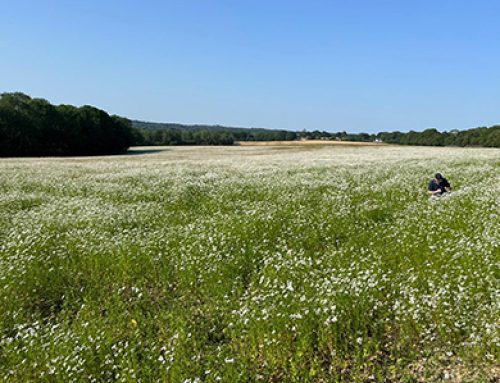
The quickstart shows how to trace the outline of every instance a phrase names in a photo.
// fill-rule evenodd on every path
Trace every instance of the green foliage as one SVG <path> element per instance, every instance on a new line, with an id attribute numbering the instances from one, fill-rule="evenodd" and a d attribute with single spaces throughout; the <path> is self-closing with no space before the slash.
<path id="1" fill-rule="evenodd" d="M 500 126 L 496 125 L 489 128 L 483 127 L 476 128 L 463 131 L 454 130 L 449 132 L 439 132 L 435 129 L 428 129 L 421 132 L 411 131 L 407 133 L 395 132 L 386 132 L 378 133 L 376 136 L 384 142 L 389 143 L 405 145 L 440 146 L 451 146 L 468 147 L 472 146 L 485 147 L 500 147 Z"/>
<path id="2" fill-rule="evenodd" d="M 166 129 L 151 130 L 139 129 L 135 129 L 136 137 L 135 145 L 189 145 L 232 145 L 234 142 L 234 138 L 231 133 L 223 131 L 199 130 L 186 130 L 166 128 Z"/>
<path id="3" fill-rule="evenodd" d="M 489 128 L 482 127 L 463 131 L 440 132 L 433 128 L 419 132 L 411 131 L 407 133 L 395 132 L 383 132 L 376 134 L 361 133 L 355 134 L 343 131 L 334 133 L 319 130 L 295 132 L 291 131 L 263 129 L 226 127 L 218 125 L 211 126 L 207 125 L 187 125 L 168 123 L 152 123 L 140 121 L 133 121 L 133 125 L 136 129 L 134 143 L 136 145 L 230 145 L 237 141 L 291 141 L 299 139 L 314 140 L 334 140 L 360 142 L 373 142 L 379 140 L 386 143 L 405 145 L 438 146 L 465 146 L 500 147 L 500 126 L 493 126 Z"/>
<path id="4" fill-rule="evenodd" d="M 297 133 L 289 131 L 265 129 L 226 127 L 218 125 L 186 125 L 170 123 L 152 123 L 140 121 L 132 121 L 133 125 L 136 129 L 138 133 L 138 140 L 134 143 L 137 145 L 231 145 L 236 141 L 285 141 L 294 140 L 299 137 Z"/>
<path id="5" fill-rule="evenodd" d="M 106 112 L 90 106 L 85 106 L 78 108 L 68 105 L 55 106 L 43 99 L 33 98 L 21 93 L 2 93 L 0 97 L 0 156 L 58 156 L 115 154 L 125 152 L 135 138 L 129 120 L 116 116 L 109 116 Z"/>

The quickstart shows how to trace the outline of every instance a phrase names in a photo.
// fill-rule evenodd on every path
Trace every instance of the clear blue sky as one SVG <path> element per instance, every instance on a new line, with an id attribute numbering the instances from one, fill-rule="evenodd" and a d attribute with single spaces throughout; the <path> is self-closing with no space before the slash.
<path id="1" fill-rule="evenodd" d="M 56 103 L 91 104 L 113 113 L 136 119 L 163 122 L 203 123 L 274 128 L 361 132 L 422 130 L 427 127 L 436 127 L 440 130 L 461 129 L 500 122 L 500 0 L 409 0 L 277 1 L 270 0 L 196 1 L 140 1 L 116 0 L 46 1 L 0 0 L 0 91 L 21 91 Z"/>

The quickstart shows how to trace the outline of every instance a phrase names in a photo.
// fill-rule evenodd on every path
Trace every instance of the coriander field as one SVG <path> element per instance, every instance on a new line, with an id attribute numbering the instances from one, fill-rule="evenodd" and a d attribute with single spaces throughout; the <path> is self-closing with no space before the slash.
<path id="1" fill-rule="evenodd" d="M 378 147 L 234 147 L 135 148 L 130 155 L 86 158 L 0 159 L 0 382 L 442 382 L 494 382 L 500 380 L 499 347 L 500 150 L 382 146 Z M 450 181 L 455 191 L 440 199 L 427 199 L 427 184 L 438 170 Z"/>

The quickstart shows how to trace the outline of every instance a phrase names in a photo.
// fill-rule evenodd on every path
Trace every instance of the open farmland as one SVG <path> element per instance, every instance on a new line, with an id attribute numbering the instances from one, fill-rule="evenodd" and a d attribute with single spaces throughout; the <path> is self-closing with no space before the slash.
<path id="1" fill-rule="evenodd" d="M 321 140 L 317 140 L 311 139 L 312 140 L 274 141 L 240 141 L 236 142 L 236 145 L 245 146 L 292 146 L 325 145 L 348 146 L 381 146 L 386 144 L 376 142 L 354 141 Z"/>
<path id="2" fill-rule="evenodd" d="M 116 157 L 0 160 L 0 381 L 11 382 L 396 382 L 490 382 L 500 378 L 499 357 L 499 180 L 500 150 L 494 149 L 425 148 L 380 146 L 368 147 L 256 147 L 198 147 L 138 148 L 130 155 Z M 457 190 L 450 195 L 433 201 L 426 198 L 427 183 L 436 171 L 441 171 Z"/>

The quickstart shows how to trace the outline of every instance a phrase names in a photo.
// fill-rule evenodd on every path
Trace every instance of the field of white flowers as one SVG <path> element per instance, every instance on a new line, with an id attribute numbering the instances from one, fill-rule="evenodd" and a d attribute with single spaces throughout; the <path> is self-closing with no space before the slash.
<path id="1" fill-rule="evenodd" d="M 490 382 L 499 380 L 499 234 L 500 150 L 494 149 L 383 147 L 172 147 L 112 157 L 49 159 L 0 159 L 0 382 L 333 382 Z M 444 198 L 429 200 L 426 195 L 427 183 L 438 170 L 449 179 L 456 191 Z"/>

